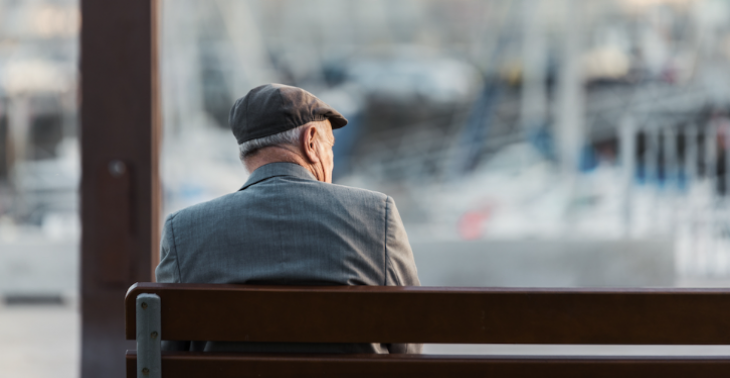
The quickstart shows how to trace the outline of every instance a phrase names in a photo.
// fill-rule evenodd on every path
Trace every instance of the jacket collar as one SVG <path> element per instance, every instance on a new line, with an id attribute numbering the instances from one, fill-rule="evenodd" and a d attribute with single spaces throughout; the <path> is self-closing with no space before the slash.
<path id="1" fill-rule="evenodd" d="M 293 176 L 301 179 L 317 181 L 316 179 L 306 168 L 294 163 L 278 162 L 280 163 L 271 163 L 260 167 L 251 174 L 246 182 L 238 191 L 244 190 L 250 186 L 270 178 L 280 176 Z"/>

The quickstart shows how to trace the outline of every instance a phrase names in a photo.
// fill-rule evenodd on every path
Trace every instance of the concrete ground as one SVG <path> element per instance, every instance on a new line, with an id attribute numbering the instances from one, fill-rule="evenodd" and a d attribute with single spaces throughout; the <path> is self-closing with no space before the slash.
<path id="1" fill-rule="evenodd" d="M 80 318 L 77 306 L 73 305 L 0 305 L 0 377 L 45 378 L 79 378 L 80 348 Z"/>
<path id="2" fill-rule="evenodd" d="M 76 237 L 50 235 L 41 229 L 25 227 L 10 227 L 0 227 L 0 377 L 45 378 L 78 378 L 80 362 L 80 315 L 78 309 L 78 242 Z M 20 302 L 46 298 L 45 304 L 12 303 L 9 298 L 21 298 Z M 47 298 L 57 298 L 49 302 Z"/>

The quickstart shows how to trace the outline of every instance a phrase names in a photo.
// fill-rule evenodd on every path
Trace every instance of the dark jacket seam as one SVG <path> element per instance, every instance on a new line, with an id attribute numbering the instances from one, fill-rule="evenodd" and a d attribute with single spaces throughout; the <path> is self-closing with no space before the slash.
<path id="1" fill-rule="evenodd" d="M 172 239 L 172 246 L 174 250 L 175 256 L 175 260 L 178 272 L 178 275 L 179 283 L 183 283 L 180 266 L 179 257 L 179 256 L 177 252 L 176 242 L 174 234 L 174 217 L 178 214 L 176 213 L 170 216 L 170 227 Z"/>
<path id="2" fill-rule="evenodd" d="M 249 188 L 250 187 L 268 180 L 271 179 L 278 177 L 297 177 L 292 175 L 280 174 L 282 175 L 277 175 L 263 178 L 260 180 L 251 183 L 244 186 L 240 189 L 237 191 L 243 191 Z"/>

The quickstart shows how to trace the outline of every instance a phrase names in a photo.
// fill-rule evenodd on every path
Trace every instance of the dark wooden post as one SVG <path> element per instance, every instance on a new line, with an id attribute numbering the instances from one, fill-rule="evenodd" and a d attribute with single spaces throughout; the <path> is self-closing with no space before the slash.
<path id="1" fill-rule="evenodd" d="M 81 63 L 81 136 L 82 156 L 81 215 L 83 228 L 81 265 L 82 331 L 82 377 L 123 377 L 125 373 L 124 351 L 130 346 L 124 337 L 124 297 L 127 287 L 137 281 L 149 281 L 153 279 L 152 271 L 156 265 L 159 236 L 160 190 L 158 168 L 160 121 L 157 64 L 157 0 L 82 0 Z"/>

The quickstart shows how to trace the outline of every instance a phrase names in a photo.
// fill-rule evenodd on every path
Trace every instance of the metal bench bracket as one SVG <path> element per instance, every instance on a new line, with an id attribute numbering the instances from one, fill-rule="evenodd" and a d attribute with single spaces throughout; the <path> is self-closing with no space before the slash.
<path id="1" fill-rule="evenodd" d="M 161 303 L 159 295 L 143 293 L 137 296 L 136 301 L 136 307 L 137 375 L 138 378 L 161 378 Z"/>

